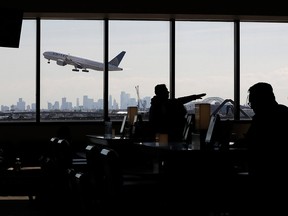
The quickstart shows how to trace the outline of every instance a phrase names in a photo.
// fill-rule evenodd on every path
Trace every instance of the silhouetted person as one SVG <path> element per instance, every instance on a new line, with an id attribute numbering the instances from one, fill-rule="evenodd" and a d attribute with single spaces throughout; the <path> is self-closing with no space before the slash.
<path id="1" fill-rule="evenodd" d="M 249 173 L 251 180 L 252 204 L 255 213 L 263 212 L 264 213 L 270 213 L 280 211 L 284 201 L 280 194 L 287 194 L 287 179 L 288 149 L 288 107 L 278 103 L 275 98 L 272 87 L 269 83 L 259 82 L 249 88 L 249 103 L 255 114 L 252 119 L 252 122 L 245 138 L 248 146 L 249 158 Z"/>
<path id="2" fill-rule="evenodd" d="M 202 99 L 202 97 L 206 95 L 205 93 L 196 95 L 192 95 L 181 97 L 174 99 L 169 99 L 169 92 L 165 84 L 159 84 L 155 86 L 155 95 L 151 101 L 151 106 L 149 112 L 149 122 L 152 128 L 151 129 L 154 135 L 158 133 L 164 133 L 168 134 L 168 141 L 181 141 L 183 137 L 183 132 L 186 121 L 185 116 L 188 113 L 184 105 L 189 102 L 198 99 Z"/>

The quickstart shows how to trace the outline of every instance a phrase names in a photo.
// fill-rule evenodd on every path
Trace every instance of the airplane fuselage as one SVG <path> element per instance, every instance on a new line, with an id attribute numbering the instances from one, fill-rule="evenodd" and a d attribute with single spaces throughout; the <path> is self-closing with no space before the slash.
<path id="1" fill-rule="evenodd" d="M 99 71 L 104 71 L 104 65 L 103 63 L 87 59 L 75 56 L 73 56 L 57 52 L 49 51 L 47 51 L 43 53 L 44 56 L 48 61 L 49 64 L 51 59 L 52 60 L 56 61 L 57 65 L 64 66 L 68 64 L 74 66 L 73 72 L 74 71 L 80 71 L 77 69 L 82 69 L 83 72 L 88 72 L 87 68 L 88 69 L 91 69 Z M 117 66 L 110 63 L 111 61 L 108 64 L 108 70 L 111 71 L 122 71 L 123 69 Z M 125 53 L 123 50 L 118 56 L 122 56 L 121 57 L 118 61 L 119 61 L 118 65 L 120 63 Z M 114 59 L 118 57 L 116 55 L 116 57 Z"/>

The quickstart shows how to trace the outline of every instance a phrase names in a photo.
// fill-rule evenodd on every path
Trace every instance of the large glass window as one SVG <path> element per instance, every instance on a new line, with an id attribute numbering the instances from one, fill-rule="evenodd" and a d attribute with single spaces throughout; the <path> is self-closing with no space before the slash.
<path id="1" fill-rule="evenodd" d="M 143 111 L 145 114 L 149 110 L 151 98 L 154 96 L 154 86 L 160 83 L 165 83 L 169 88 L 169 22 L 159 21 L 109 21 L 109 53 L 111 58 L 123 50 L 127 52 L 119 66 L 123 68 L 123 71 L 111 71 L 109 74 L 109 82 L 110 108 L 111 110 L 115 110 L 119 109 L 125 111 L 127 110 L 127 106 L 139 106 L 139 111 Z"/>
<path id="2" fill-rule="evenodd" d="M 41 54 L 50 50 L 50 55 L 58 56 L 56 61 L 50 60 L 41 55 L 41 120 L 65 119 L 63 120 L 75 119 L 88 120 L 103 119 L 103 70 L 98 71 L 94 69 L 86 68 L 86 64 L 91 65 L 91 62 L 79 58 L 82 58 L 103 63 L 103 21 L 93 20 L 41 20 Z"/>
<path id="3" fill-rule="evenodd" d="M 180 21 L 176 23 L 176 52 L 175 57 L 176 61 L 175 74 L 175 97 L 185 96 L 192 94 L 206 93 L 207 95 L 200 100 L 187 104 L 187 109 L 193 111 L 195 107 L 195 103 L 201 102 L 210 103 L 212 107 L 212 110 L 219 106 L 225 99 L 229 99 L 234 100 L 234 59 L 233 22 L 198 22 Z M 229 116 L 233 116 L 233 112 L 229 112 Z M 224 111 L 223 115 L 227 115 Z"/>
<path id="4" fill-rule="evenodd" d="M 288 23 L 247 23 L 245 22 L 240 24 L 240 35 L 241 45 L 240 49 L 241 53 L 241 65 L 240 69 L 241 81 L 240 89 L 241 97 L 241 104 L 246 105 L 247 92 L 250 86 L 258 82 L 268 82 L 273 86 L 275 95 L 278 102 L 288 106 L 288 60 Z"/>
<path id="5" fill-rule="evenodd" d="M 36 68 L 36 20 L 23 20 L 22 24 L 21 35 L 19 46 L 19 48 L 14 48 L 0 47 L 1 61 L 1 68 L 0 75 L 1 73 L 0 86 L 1 97 L 0 104 L 1 104 L 0 121 L 35 121 L 36 117 Z"/>
<path id="6" fill-rule="evenodd" d="M 102 68 L 90 68 L 85 64 L 90 60 L 103 63 L 104 41 L 103 20 L 41 20 L 40 95 L 40 112 L 41 120 L 92 120 L 103 119 L 103 91 L 104 76 Z M 127 106 L 138 106 L 139 110 L 146 114 L 149 109 L 150 101 L 154 94 L 154 86 L 160 83 L 165 83 L 169 88 L 170 62 L 170 21 L 109 20 L 109 48 L 109 61 L 121 52 L 126 51 L 119 65 L 123 70 L 117 71 L 109 71 L 108 108 L 112 119 L 127 110 Z M 195 102 L 206 102 L 213 105 L 212 110 L 226 99 L 234 100 L 234 22 L 176 21 L 175 38 L 175 97 L 205 92 L 207 94 L 203 99 L 187 104 L 187 109 L 193 112 Z M 254 112 L 246 105 L 248 88 L 257 82 L 263 81 L 271 83 L 274 88 L 277 101 L 288 106 L 287 67 L 288 23 L 241 22 L 240 30 L 240 106 L 252 116 Z M 2 59 L 1 100 L 1 121 L 36 121 L 36 20 L 23 20 L 20 44 L 19 48 L 12 48 L 0 47 Z M 55 59 L 45 58 L 43 54 L 49 51 L 61 57 Z M 224 112 L 232 115 L 227 107 Z"/>

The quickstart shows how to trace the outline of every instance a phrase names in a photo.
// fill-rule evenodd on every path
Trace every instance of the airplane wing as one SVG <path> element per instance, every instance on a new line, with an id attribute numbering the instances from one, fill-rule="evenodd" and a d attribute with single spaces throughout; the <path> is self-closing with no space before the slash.
<path id="1" fill-rule="evenodd" d="M 83 64 L 80 62 L 74 60 L 70 60 L 69 64 L 74 66 L 74 70 L 73 68 L 72 71 L 76 71 L 76 72 L 80 71 L 77 69 L 82 69 L 82 72 L 89 72 L 89 70 L 87 70 L 88 66 Z"/>
<path id="2" fill-rule="evenodd" d="M 72 62 L 68 63 L 72 65 L 76 68 L 82 69 L 83 68 L 82 64 L 81 64 L 77 62 L 71 61 Z"/>

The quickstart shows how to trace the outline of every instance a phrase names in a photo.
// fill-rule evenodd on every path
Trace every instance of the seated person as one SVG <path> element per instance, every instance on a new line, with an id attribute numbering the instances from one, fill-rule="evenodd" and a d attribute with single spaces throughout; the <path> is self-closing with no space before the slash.
<path id="1" fill-rule="evenodd" d="M 252 173 L 255 174 L 261 171 L 261 166 L 265 169 L 264 173 L 266 173 L 269 166 L 265 167 L 264 164 L 273 162 L 287 157 L 287 147 L 288 139 L 287 135 L 288 127 L 288 107 L 282 104 L 278 104 L 276 100 L 274 95 L 272 86 L 267 83 L 259 82 L 249 88 L 249 104 L 253 110 L 255 114 L 252 119 L 251 125 L 247 132 L 245 139 L 247 145 L 252 157 L 251 163 Z M 274 160 L 267 160 L 267 158 L 271 158 L 272 155 Z M 274 172 L 278 165 L 272 168 Z"/>
<path id="2" fill-rule="evenodd" d="M 270 209 L 273 215 L 277 215 L 276 211 L 281 212 L 282 210 L 286 210 L 279 192 L 285 194 L 288 192 L 287 181 L 287 165 L 288 161 L 287 157 L 288 143 L 288 138 L 287 134 L 288 130 L 288 107 L 277 102 L 271 85 L 260 81 L 249 88 L 249 103 L 255 114 L 252 119 L 252 123 L 246 135 L 245 140 L 247 144 L 249 157 L 248 163 L 249 169 L 249 174 L 251 177 L 251 192 L 253 192 L 251 198 L 251 204 L 254 205 L 254 208 L 260 216 L 263 211 L 266 215 Z M 255 199 L 259 205 L 255 205 Z M 261 209 L 261 213 L 259 211 Z"/>
<path id="3" fill-rule="evenodd" d="M 185 117 L 187 113 L 187 111 L 184 105 L 189 102 L 198 99 L 202 99 L 202 97 L 206 95 L 205 93 L 196 95 L 191 95 L 177 98 L 173 99 L 169 99 L 169 92 L 165 84 L 159 84 L 155 86 L 155 95 L 151 101 L 151 106 L 149 112 L 149 122 L 151 127 L 152 133 L 155 137 L 157 133 L 163 133 L 168 134 L 168 141 L 182 141 L 183 137 L 183 132 L 185 125 L 186 121 Z"/>

